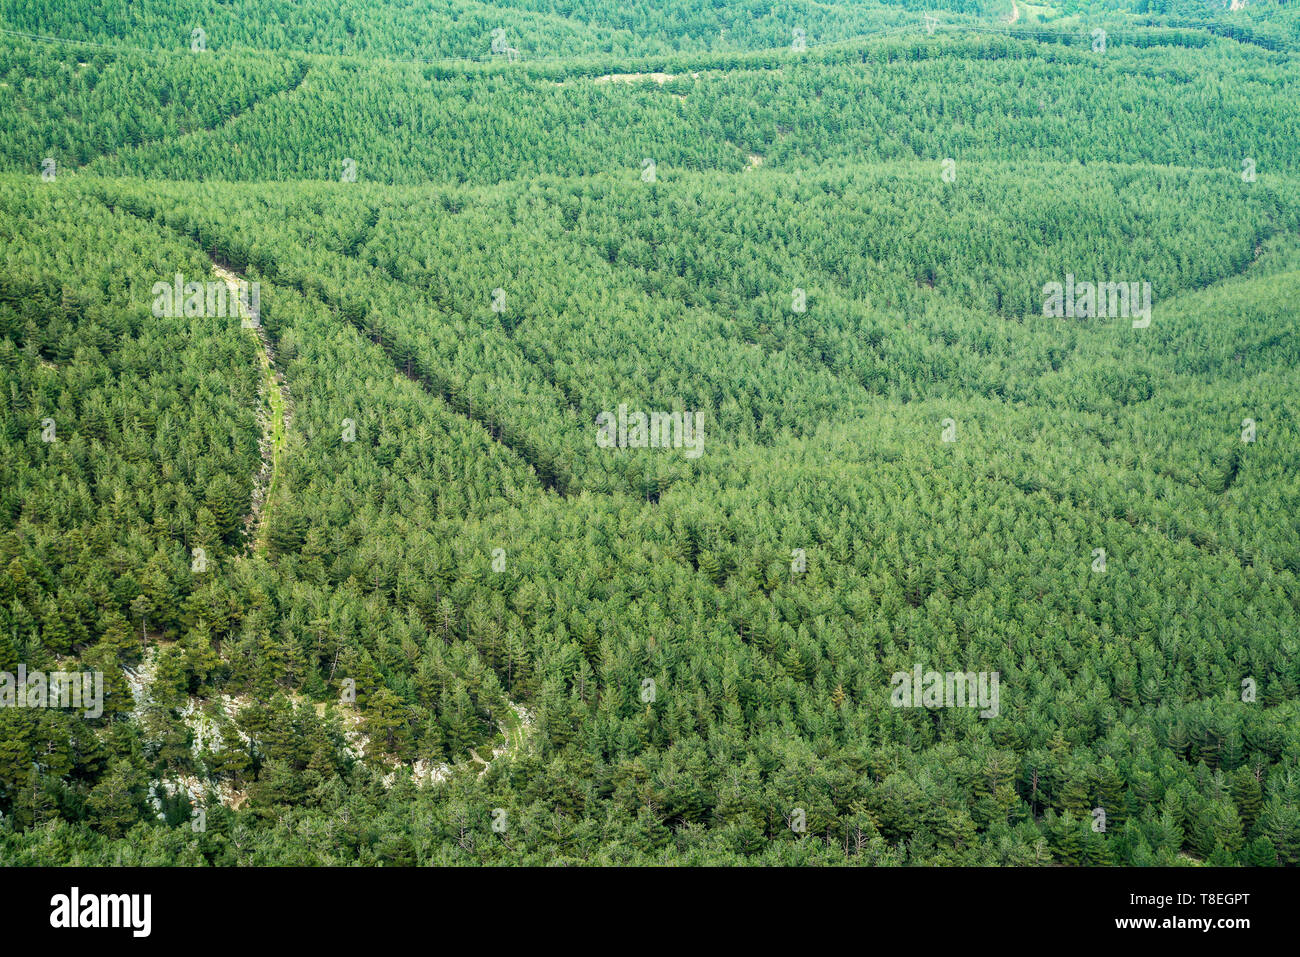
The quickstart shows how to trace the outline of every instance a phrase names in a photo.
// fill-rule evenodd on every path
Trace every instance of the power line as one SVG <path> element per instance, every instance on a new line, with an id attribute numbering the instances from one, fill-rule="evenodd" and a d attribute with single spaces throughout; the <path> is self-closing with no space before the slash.
<path id="1" fill-rule="evenodd" d="M 45 36 L 36 34 L 30 34 L 18 31 L 0 28 L 0 33 L 32 40 L 51 43 L 60 43 L 72 45 L 86 45 L 115 50 L 120 48 L 116 46 L 95 41 Z M 137 48 L 124 47 L 120 49 L 139 49 Z"/>

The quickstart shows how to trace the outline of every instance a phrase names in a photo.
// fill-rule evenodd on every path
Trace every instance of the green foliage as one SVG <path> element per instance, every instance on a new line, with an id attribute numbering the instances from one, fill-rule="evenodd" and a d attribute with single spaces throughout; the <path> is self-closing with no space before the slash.
<path id="1" fill-rule="evenodd" d="M 848 3 L 834 32 L 824 6 L 661 4 L 644 11 L 591 3 L 467 5 L 182 3 L 162 9 L 0 4 L 11 28 L 109 43 L 82 51 L 0 39 L 0 273 L 0 669 L 100 670 L 104 714 L 0 707 L 0 857 L 16 864 L 852 863 L 874 865 L 1295 865 L 1300 859 L 1296 763 L 1300 465 L 1294 409 L 1300 279 L 1296 83 L 1289 55 L 1187 29 L 1123 31 L 1104 59 L 1073 37 L 923 36 L 910 3 L 889 11 Z M 214 264 L 260 284 L 260 330 L 233 317 L 154 315 L 154 283 L 215 279 Z M 1153 322 L 1044 316 L 1044 287 L 1065 278 L 1151 282 Z M 704 450 L 602 447 L 595 422 L 618 408 L 704 412 Z M 1000 712 L 894 706 L 890 677 L 922 670 L 999 673 Z M 467 54 L 505 16 L 533 42 L 520 65 L 386 61 Z M 846 43 L 801 54 L 779 48 L 799 23 Z M 671 80 L 601 81 L 602 74 L 664 68 Z M 189 24 L 205 23 L 211 50 L 187 52 Z M 861 40 L 882 23 L 912 24 L 908 35 Z M 358 161 L 358 182 L 337 181 L 344 158 Z M 37 176 L 48 155 L 60 161 L 53 183 Z"/>

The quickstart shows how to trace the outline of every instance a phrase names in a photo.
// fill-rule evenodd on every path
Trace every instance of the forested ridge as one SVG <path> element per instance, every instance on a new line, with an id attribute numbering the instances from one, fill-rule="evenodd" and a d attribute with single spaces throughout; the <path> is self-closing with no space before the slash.
<path id="1" fill-rule="evenodd" d="M 1300 359 L 1300 104 L 1294 12 L 1283 6 L 1074 2 L 1055 8 L 994 2 L 752 4 L 559 2 L 97 3 L 0 4 L 0 216 L 0 568 L 0 672 L 97 670 L 104 675 L 104 713 L 0 706 L 0 862 L 12 864 L 1054 864 L 1295 866 L 1300 860 L 1298 363 Z M 897 706 L 892 676 L 917 670 L 998 675 L 995 709 Z M 1075 282 L 1150 284 L 1150 316 L 1047 316 L 1045 288 Z M 699 447 L 607 447 L 597 426 L 622 410 L 700 415 Z M 172 281 L 224 284 L 213 268 L 258 286 L 257 316 L 157 304 Z"/>

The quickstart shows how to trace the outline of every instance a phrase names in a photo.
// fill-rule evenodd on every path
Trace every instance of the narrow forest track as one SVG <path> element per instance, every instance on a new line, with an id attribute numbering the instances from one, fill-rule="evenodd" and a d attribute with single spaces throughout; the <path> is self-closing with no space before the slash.
<path id="1" fill-rule="evenodd" d="M 276 368 L 269 340 L 260 324 L 246 326 L 258 343 L 258 356 L 262 371 L 262 381 L 259 392 L 269 411 L 259 409 L 263 427 L 263 439 L 261 443 L 263 463 L 254 485 L 251 510 L 245 526 L 255 529 L 252 539 L 252 549 L 265 554 L 269 540 L 269 519 L 274 496 L 281 483 L 283 459 L 292 412 L 286 398 L 287 388 Z M 244 320 L 252 318 L 240 295 L 240 283 L 244 281 L 232 271 L 214 262 L 213 271 L 226 285 L 243 324 Z"/>
<path id="2" fill-rule="evenodd" d="M 513 759 L 522 754 L 526 748 L 533 723 L 531 715 L 519 705 L 508 700 L 505 715 L 497 724 L 504 740 L 502 745 L 493 749 L 488 760 L 481 758 L 472 747 L 470 753 L 471 759 L 484 765 L 480 775 L 486 772 L 493 761 L 502 757 Z"/>
<path id="3" fill-rule="evenodd" d="M 470 763 L 480 765 L 479 776 L 485 774 L 493 762 L 503 757 L 508 760 L 516 758 L 525 751 L 532 726 L 532 718 L 520 705 L 508 701 L 505 715 L 497 724 L 504 742 L 491 750 L 488 758 L 481 757 L 473 746 L 467 750 Z"/>
<path id="4" fill-rule="evenodd" d="M 291 84 L 281 89 L 269 92 L 264 96 L 255 98 L 241 109 L 237 109 L 223 117 L 220 123 L 212 126 L 185 131 L 179 134 L 181 138 L 198 136 L 215 132 L 229 126 L 256 107 L 277 97 L 289 96 L 297 92 L 305 82 L 310 69 L 309 64 L 303 63 L 301 71 Z M 109 153 L 103 153 L 92 156 L 78 167 L 84 170 L 97 163 L 111 163 L 128 150 L 141 150 L 161 142 L 169 142 L 174 138 L 172 133 L 156 138 L 144 139 L 138 142 L 121 146 Z M 0 30 L 0 34 L 13 32 Z"/>

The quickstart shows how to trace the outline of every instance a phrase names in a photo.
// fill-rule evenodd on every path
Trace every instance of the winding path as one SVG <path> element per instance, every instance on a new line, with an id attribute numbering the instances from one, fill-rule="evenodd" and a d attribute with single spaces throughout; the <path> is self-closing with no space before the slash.
<path id="1" fill-rule="evenodd" d="M 263 459 L 264 467 L 258 475 L 259 484 L 254 487 L 251 519 L 256 528 L 253 544 L 255 550 L 265 553 L 269 538 L 269 516 L 272 503 L 282 472 L 283 457 L 291 415 L 285 397 L 286 388 L 275 368 L 269 340 L 260 325 L 246 326 L 259 343 L 258 355 L 262 368 L 262 390 L 267 399 L 269 410 L 264 427 Z M 213 270 L 225 283 L 242 321 L 251 317 L 240 296 L 240 283 L 244 281 L 229 269 L 214 263 Z"/>

